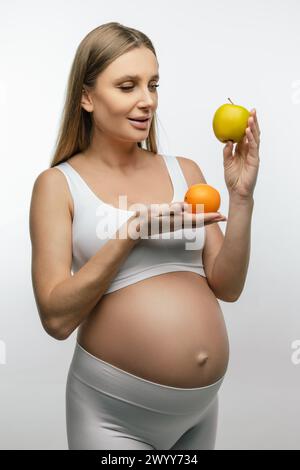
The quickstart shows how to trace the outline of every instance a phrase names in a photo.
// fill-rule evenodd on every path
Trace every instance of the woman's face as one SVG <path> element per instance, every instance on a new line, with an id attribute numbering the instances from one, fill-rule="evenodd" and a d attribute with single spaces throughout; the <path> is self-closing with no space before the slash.
<path id="1" fill-rule="evenodd" d="M 107 134 L 115 138 L 126 141 L 141 141 L 147 138 L 153 116 L 158 104 L 157 84 L 159 79 L 158 64 L 156 57 L 151 50 L 145 47 L 136 48 L 122 55 L 113 62 L 98 76 L 95 91 L 84 93 L 82 99 L 82 105 L 85 110 L 89 112 L 93 112 L 93 118 L 94 124 L 98 132 Z M 150 115 L 151 119 L 148 121 L 146 129 L 138 129 L 133 126 L 128 118 L 142 117 Z M 128 75 L 137 77 L 135 78 L 124 78 Z"/>

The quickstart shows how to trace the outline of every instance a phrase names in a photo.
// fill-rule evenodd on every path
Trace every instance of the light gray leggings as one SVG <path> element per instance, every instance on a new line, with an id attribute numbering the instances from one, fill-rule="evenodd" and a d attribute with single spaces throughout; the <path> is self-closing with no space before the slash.
<path id="1" fill-rule="evenodd" d="M 90 354 L 76 342 L 76 346 L 68 375 L 66 390 L 66 417 L 68 444 L 70 450 L 133 449 L 149 450 L 184 449 L 205 450 L 214 449 L 216 437 L 218 414 L 218 392 L 224 377 L 209 386 L 197 388 L 177 388 L 149 381 L 118 368 Z"/>

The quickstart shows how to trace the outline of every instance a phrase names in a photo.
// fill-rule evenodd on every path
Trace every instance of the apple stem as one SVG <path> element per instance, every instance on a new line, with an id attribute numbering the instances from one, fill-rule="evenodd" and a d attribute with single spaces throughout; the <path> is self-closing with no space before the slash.
<path id="1" fill-rule="evenodd" d="M 228 100 L 232 103 L 230 104 L 234 104 L 229 97 Z"/>

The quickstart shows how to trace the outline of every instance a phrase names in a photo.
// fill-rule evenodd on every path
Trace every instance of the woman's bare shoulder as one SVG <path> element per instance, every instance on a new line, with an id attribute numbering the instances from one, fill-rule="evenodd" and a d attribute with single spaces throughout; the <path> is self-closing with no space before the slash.
<path id="1" fill-rule="evenodd" d="M 61 198 L 62 203 L 66 203 L 68 206 L 70 214 L 73 221 L 73 215 L 74 211 L 73 206 L 73 200 L 68 183 L 66 177 L 63 173 L 59 168 L 52 167 L 44 170 L 37 176 L 34 182 L 33 191 L 46 192 L 55 194 L 57 197 Z"/>

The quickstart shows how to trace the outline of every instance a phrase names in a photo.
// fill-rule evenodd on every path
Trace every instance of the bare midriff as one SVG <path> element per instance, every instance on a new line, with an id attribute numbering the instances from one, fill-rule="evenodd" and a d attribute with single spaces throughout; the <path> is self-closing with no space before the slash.
<path id="1" fill-rule="evenodd" d="M 77 342 L 92 355 L 119 368 L 150 381 L 170 386 L 188 388 L 207 386 L 215 382 L 225 374 L 229 358 L 229 343 L 223 315 L 218 300 L 209 286 L 205 277 L 193 272 L 179 271 L 153 276 L 107 294 L 103 296 L 85 321 L 78 328 Z"/>

